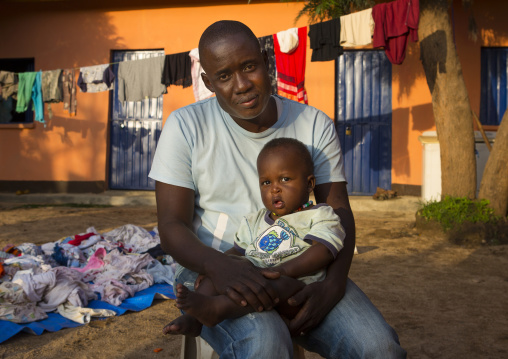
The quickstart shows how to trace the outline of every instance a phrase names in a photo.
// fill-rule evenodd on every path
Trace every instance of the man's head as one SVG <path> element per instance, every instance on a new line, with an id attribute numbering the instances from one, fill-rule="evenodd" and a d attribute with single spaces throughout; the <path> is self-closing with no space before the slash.
<path id="1" fill-rule="evenodd" d="M 270 107 L 271 86 L 267 68 L 267 55 L 261 52 L 258 39 L 246 25 L 236 21 L 220 21 L 213 24 L 206 29 L 201 37 L 199 44 L 200 61 L 205 73 L 201 76 L 208 89 L 215 93 L 220 106 L 241 126 L 250 131 L 256 132 L 256 126 L 266 129 L 276 122 L 276 109 L 273 102 Z"/>
<path id="2" fill-rule="evenodd" d="M 263 202 L 267 209 L 279 216 L 281 216 L 292 213 L 308 201 L 309 195 L 315 187 L 315 178 L 313 174 L 313 162 L 310 154 L 305 145 L 296 139 L 288 138 L 277 138 L 267 143 L 263 148 L 258 156 L 257 164 L 261 194 Z"/>

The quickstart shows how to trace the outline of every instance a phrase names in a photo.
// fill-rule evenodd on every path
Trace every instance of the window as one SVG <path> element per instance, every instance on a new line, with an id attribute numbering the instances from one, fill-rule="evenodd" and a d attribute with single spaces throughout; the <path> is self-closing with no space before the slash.
<path id="1" fill-rule="evenodd" d="M 31 102 L 28 107 L 28 111 L 21 113 L 17 113 L 15 110 L 17 101 L 10 96 L 6 101 L 0 95 L 0 125 L 5 124 L 14 124 L 33 123 L 33 114 Z M 16 59 L 0 59 L 0 70 L 18 73 L 23 72 L 29 72 L 34 71 L 34 58 L 18 58 Z"/>
<path id="2" fill-rule="evenodd" d="M 508 92 L 507 90 L 508 86 L 507 80 L 508 66 L 508 48 L 505 47 L 501 48 L 481 48 L 481 90 L 480 117 L 481 123 L 485 125 L 499 125 L 507 108 Z"/>

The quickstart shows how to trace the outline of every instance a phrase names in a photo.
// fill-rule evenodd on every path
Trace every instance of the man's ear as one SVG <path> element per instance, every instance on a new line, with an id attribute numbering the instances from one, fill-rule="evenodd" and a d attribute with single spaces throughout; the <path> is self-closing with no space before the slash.
<path id="1" fill-rule="evenodd" d="M 209 91 L 214 92 L 215 92 L 213 87 L 206 73 L 202 72 L 201 75 L 201 77 L 205 85 L 205 86 Z"/>
<path id="2" fill-rule="evenodd" d="M 313 174 L 308 176 L 308 193 L 311 193 L 315 187 L 315 184 L 316 180 L 314 175 Z"/>

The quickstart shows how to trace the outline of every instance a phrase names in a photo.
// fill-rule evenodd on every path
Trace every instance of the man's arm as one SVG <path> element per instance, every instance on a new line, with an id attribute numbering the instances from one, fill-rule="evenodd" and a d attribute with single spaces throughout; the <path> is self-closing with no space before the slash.
<path id="1" fill-rule="evenodd" d="M 307 285 L 304 289 L 293 296 L 288 302 L 292 305 L 304 305 L 295 318 L 290 323 L 290 330 L 293 335 L 300 335 L 317 326 L 333 307 L 341 300 L 345 293 L 347 279 L 354 252 L 355 242 L 355 224 L 353 215 L 350 206 L 345 182 L 335 182 L 318 185 L 315 187 L 314 192 L 317 203 L 326 203 L 331 206 L 339 217 L 344 228 L 346 235 L 343 248 L 338 254 L 336 258 L 328 267 L 326 279 L 322 282 L 318 282 Z"/>
<path id="2" fill-rule="evenodd" d="M 163 183 L 156 181 L 156 192 L 158 223 L 158 227 L 161 240 L 161 246 L 164 252 L 168 253 L 181 265 L 200 274 L 204 274 L 210 277 L 218 292 L 227 295 L 238 304 L 244 306 L 248 304 L 257 310 L 272 308 L 277 294 L 266 277 L 276 278 L 280 275 L 275 272 L 256 268 L 249 262 L 236 260 L 201 243 L 193 231 L 192 222 L 194 214 L 194 201 L 195 191 L 186 188 Z"/>

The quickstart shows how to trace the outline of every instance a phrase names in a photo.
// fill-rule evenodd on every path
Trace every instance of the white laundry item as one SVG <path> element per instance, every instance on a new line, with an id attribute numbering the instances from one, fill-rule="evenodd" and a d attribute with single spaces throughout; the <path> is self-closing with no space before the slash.
<path id="1" fill-rule="evenodd" d="M 298 47 L 299 43 L 298 32 L 298 28 L 290 28 L 290 29 L 276 33 L 280 48 L 280 51 L 284 53 L 290 53 L 294 51 Z"/>
<path id="2" fill-rule="evenodd" d="M 108 317 L 115 316 L 116 312 L 112 311 L 112 310 L 87 308 L 74 306 L 67 303 L 65 303 L 58 306 L 57 311 L 59 314 L 68 319 L 78 323 L 85 324 L 89 323 L 92 317 Z"/>
<path id="3" fill-rule="evenodd" d="M 207 89 L 201 77 L 201 75 L 204 71 L 201 65 L 199 57 L 199 52 L 198 48 L 193 48 L 195 49 L 190 50 L 189 55 L 191 59 L 191 73 L 193 85 L 193 90 L 196 102 L 202 100 L 212 97 L 214 93 Z"/>
<path id="4" fill-rule="evenodd" d="M 163 265 L 160 261 L 155 260 L 150 263 L 147 267 L 146 271 L 152 276 L 155 283 L 165 283 L 173 285 L 175 272 L 171 265 Z"/>
<path id="5" fill-rule="evenodd" d="M 340 17 L 340 44 L 344 47 L 350 47 L 367 45 L 371 43 L 374 27 L 374 22 L 372 16 L 372 8 L 370 8 L 365 10 L 343 16 Z"/>
<path id="6" fill-rule="evenodd" d="M 111 242 L 119 242 L 123 243 L 125 248 L 132 250 L 133 253 L 140 253 L 144 252 L 160 243 L 160 239 L 154 238 L 148 231 L 141 227 L 132 224 L 128 224 L 107 232 L 102 235 L 105 240 Z"/>

